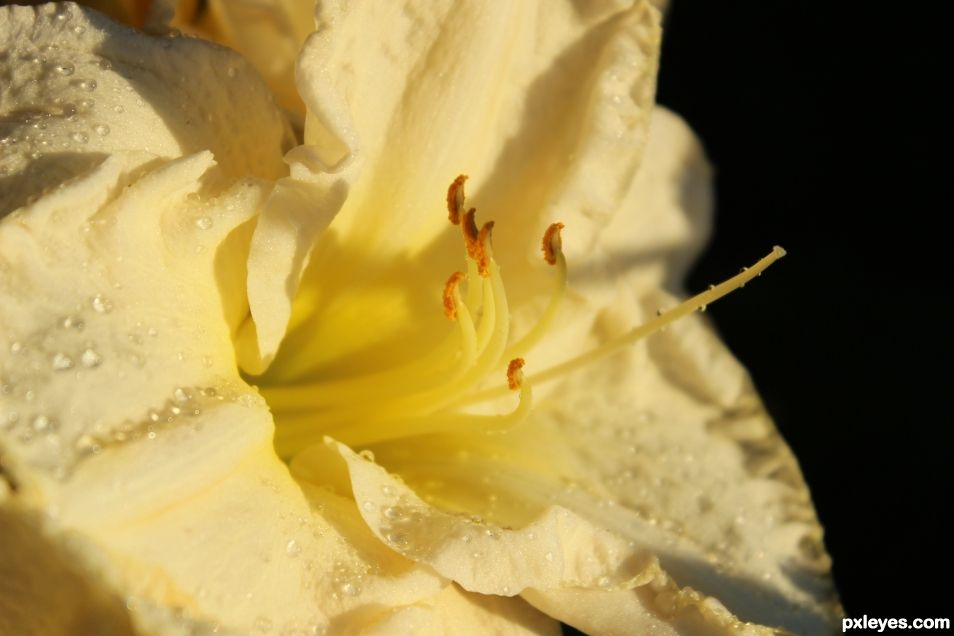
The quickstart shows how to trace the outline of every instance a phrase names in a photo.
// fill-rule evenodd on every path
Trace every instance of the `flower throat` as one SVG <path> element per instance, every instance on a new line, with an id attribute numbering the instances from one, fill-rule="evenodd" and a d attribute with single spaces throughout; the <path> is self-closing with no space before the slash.
<path id="1" fill-rule="evenodd" d="M 562 222 L 549 225 L 542 239 L 543 259 L 554 268 L 552 291 L 546 308 L 526 335 L 511 343 L 510 314 L 505 286 L 492 247 L 493 220 L 478 227 L 475 208 L 467 208 L 464 187 L 467 177 L 461 174 L 451 184 L 446 195 L 449 221 L 461 228 L 466 270 L 453 272 L 446 281 L 442 295 L 443 313 L 456 327 L 434 348 L 404 365 L 343 379 L 328 378 L 292 386 L 261 387 L 277 419 L 275 446 L 285 460 L 329 436 L 356 448 L 429 434 L 502 431 L 518 425 L 529 415 L 532 403 L 532 385 L 562 377 L 635 342 L 739 288 L 758 275 L 786 253 L 780 247 L 740 273 L 644 323 L 580 355 L 533 374 L 524 375 L 525 357 L 551 330 L 567 286 L 567 265 L 561 242 Z M 467 412 L 468 407 L 503 397 L 509 392 L 517 392 L 517 402 L 510 412 L 490 415 Z M 486 388 L 486 380 L 499 372 L 500 384 Z"/>

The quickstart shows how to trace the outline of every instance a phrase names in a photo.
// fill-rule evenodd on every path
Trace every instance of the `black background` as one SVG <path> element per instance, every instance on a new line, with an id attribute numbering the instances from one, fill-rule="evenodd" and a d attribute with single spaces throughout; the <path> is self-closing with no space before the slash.
<path id="1" fill-rule="evenodd" d="M 837 583 L 848 616 L 907 617 L 952 617 L 950 594 L 952 569 L 951 524 L 944 518 L 951 503 L 951 417 L 952 303 L 949 282 L 951 238 L 940 226 L 952 212 L 950 167 L 954 110 L 940 89 L 954 85 L 954 58 L 949 54 L 950 20 L 939 12 L 948 2 L 857 3 L 847 2 L 674 0 L 666 21 L 658 101 L 684 116 L 701 138 L 716 169 L 717 219 L 714 241 L 694 271 L 688 285 L 693 292 L 734 273 L 778 243 L 790 253 L 757 283 L 710 307 L 710 314 L 728 345 L 749 368 L 770 412 L 800 461 L 824 527 Z"/>

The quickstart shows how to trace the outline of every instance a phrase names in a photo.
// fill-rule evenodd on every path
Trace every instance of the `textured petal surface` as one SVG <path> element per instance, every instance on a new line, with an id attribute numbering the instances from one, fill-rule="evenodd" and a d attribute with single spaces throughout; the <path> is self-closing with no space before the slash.
<path id="1" fill-rule="evenodd" d="M 148 37 L 110 22 L 101 15 L 69 3 L 31 7 L 0 7 L 0 121 L 0 216 L 72 176 L 83 173 L 109 153 L 119 151 L 140 151 L 163 157 L 175 157 L 209 149 L 226 174 L 275 178 L 288 172 L 280 157 L 288 141 L 287 126 L 267 89 L 246 61 L 216 45 L 196 40 Z"/>
<path id="2" fill-rule="evenodd" d="M 172 26 L 193 34 L 219 42 L 237 51 L 259 71 L 282 106 L 300 117 L 304 115 L 304 108 L 295 86 L 295 61 L 304 39 L 314 30 L 314 0 L 212 0 L 201 4 L 193 1 L 181 1 L 166 0 L 161 4 L 174 5 L 175 9 Z"/>
<path id="3" fill-rule="evenodd" d="M 322 516 L 334 504 L 322 491 L 306 494 L 294 483 L 271 447 L 272 423 L 263 400 L 239 378 L 235 365 L 223 280 L 234 264 L 221 260 L 232 252 L 220 248 L 260 208 L 269 188 L 248 180 L 229 185 L 214 169 L 210 153 L 204 153 L 169 162 L 112 156 L 94 170 L 5 218 L 0 226 L 0 331 L 5 339 L 0 356 L 4 531 L 31 528 L 12 536 L 35 537 L 23 546 L 4 541 L 2 563 L 15 567 L 14 553 L 28 549 L 58 553 L 77 562 L 68 568 L 53 557 L 39 560 L 50 576 L 65 569 L 75 577 L 91 576 L 121 593 L 143 633 L 171 633 L 195 623 L 231 627 L 245 633 L 253 629 L 313 629 L 350 612 L 376 612 L 437 594 L 445 583 L 382 546 L 365 529 L 353 507 Z M 111 616 L 117 608 L 101 590 L 94 584 L 62 604 L 67 615 L 55 628 L 67 631 L 90 605 Z M 50 633 L 27 612 L 15 633 Z M 16 587 L 14 598 L 36 602 L 44 600 Z"/>
<path id="4" fill-rule="evenodd" d="M 470 591 L 507 597 L 521 594 L 548 613 L 587 631 L 624 634 L 639 630 L 656 630 L 662 634 L 771 634 L 772 630 L 740 622 L 716 600 L 674 584 L 649 552 L 563 507 L 551 507 L 535 520 L 520 527 L 506 527 L 471 516 L 444 512 L 420 499 L 412 490 L 372 462 L 329 440 L 323 447 L 316 447 L 297 457 L 292 470 L 302 480 L 327 481 L 326 470 L 337 470 L 336 456 L 347 464 L 351 489 L 365 521 L 377 537 L 408 558 L 426 564 Z M 561 609 L 563 599 L 570 601 Z"/>
<path id="5" fill-rule="evenodd" d="M 447 329 L 439 308 L 441 286 L 449 273 L 460 267 L 459 232 L 447 224 L 443 203 L 447 186 L 460 172 L 473 175 L 469 185 L 482 219 L 495 218 L 501 266 L 524 265 L 527 255 L 536 251 L 544 228 L 558 216 L 566 221 L 578 220 L 574 240 L 582 246 L 593 236 L 593 219 L 603 222 L 612 215 L 638 165 L 652 102 L 659 33 L 657 12 L 645 3 L 525 3 L 419 2 L 362 4 L 329 2 L 318 7 L 318 31 L 308 39 L 299 61 L 299 87 L 309 112 L 305 133 L 305 143 L 319 149 L 328 165 L 349 156 L 358 172 L 345 205 L 315 249 L 296 301 L 289 334 L 266 383 L 284 382 L 323 373 L 347 375 L 363 364 L 385 366 L 413 357 L 425 344 L 415 333 L 437 336 Z M 353 290 L 372 291 L 355 299 Z"/>

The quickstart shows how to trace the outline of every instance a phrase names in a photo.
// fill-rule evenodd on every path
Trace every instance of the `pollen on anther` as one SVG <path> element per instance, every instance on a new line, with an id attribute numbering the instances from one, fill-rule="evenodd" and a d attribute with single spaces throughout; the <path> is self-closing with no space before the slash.
<path id="1" fill-rule="evenodd" d="M 461 224 L 466 250 L 469 257 L 476 260 L 478 252 L 478 240 L 479 232 L 475 222 L 476 208 L 472 208 L 465 213 Z"/>
<path id="2" fill-rule="evenodd" d="M 443 304 L 445 316 L 451 320 L 457 319 L 457 305 L 455 299 L 455 293 L 458 286 L 465 276 L 462 272 L 454 272 L 447 281 L 443 293 Z"/>
<path id="3" fill-rule="evenodd" d="M 550 225 L 545 232 L 542 241 L 542 249 L 545 261 L 550 265 L 555 265 L 557 262 L 557 256 L 562 250 L 562 240 L 560 232 L 565 227 L 564 224 L 558 222 Z"/>
<path id="4" fill-rule="evenodd" d="M 450 222 L 455 225 L 460 224 L 460 215 L 464 208 L 465 198 L 464 183 L 469 178 L 465 175 L 461 174 L 452 182 L 448 189 L 447 196 L 447 206 Z"/>
<path id="5" fill-rule="evenodd" d="M 515 358 L 508 363 L 507 374 L 508 386 L 510 390 L 516 390 L 520 388 L 523 382 L 524 376 L 522 369 L 525 364 L 525 360 L 522 358 Z"/>
<path id="6" fill-rule="evenodd" d="M 481 228 L 477 238 L 475 259 L 477 263 L 478 272 L 481 276 L 487 278 L 490 274 L 490 243 L 494 222 L 489 220 Z"/>

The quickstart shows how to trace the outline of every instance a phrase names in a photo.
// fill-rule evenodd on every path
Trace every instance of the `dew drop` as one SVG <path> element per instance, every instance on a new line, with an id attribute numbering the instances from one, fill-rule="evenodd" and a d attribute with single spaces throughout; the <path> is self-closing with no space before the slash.
<path id="1" fill-rule="evenodd" d="M 402 517 L 402 513 L 396 507 L 388 506 L 383 510 L 383 514 L 387 519 L 394 520 L 400 519 Z"/>
<path id="2" fill-rule="evenodd" d="M 105 136 L 110 133 L 110 129 L 108 125 L 100 123 L 95 125 L 92 129 L 100 136 Z"/>
<path id="3" fill-rule="evenodd" d="M 52 421 L 48 417 L 44 415 L 37 415 L 32 421 L 31 425 L 34 431 L 38 433 L 42 433 L 47 431 L 51 429 L 52 425 Z"/>
<path id="4" fill-rule="evenodd" d="M 544 556 L 545 560 L 549 562 L 551 562 L 554 560 L 554 556 L 552 552 L 546 552 Z"/>
<path id="5" fill-rule="evenodd" d="M 373 462 L 375 461 L 375 457 L 374 452 L 368 449 L 364 449 L 358 452 L 359 456 L 366 460 L 366 461 Z"/>
<path id="6" fill-rule="evenodd" d="M 74 362 L 71 357 L 61 352 L 57 352 L 52 359 L 52 368 L 56 371 L 65 371 L 70 369 L 74 366 Z"/>
<path id="7" fill-rule="evenodd" d="M 99 366 L 102 362 L 102 357 L 96 351 L 91 348 L 86 348 L 81 355 L 81 364 L 87 368 L 94 368 Z"/>
<path id="8" fill-rule="evenodd" d="M 72 29 L 73 32 L 77 35 L 81 35 L 86 32 L 86 27 L 82 25 L 75 25 Z"/>
<path id="9" fill-rule="evenodd" d="M 112 308 L 112 303 L 100 295 L 96 295 L 89 301 L 94 311 L 101 314 L 110 312 Z"/>
<path id="10" fill-rule="evenodd" d="M 61 326 L 66 329 L 71 329 L 82 330 L 85 326 L 84 322 L 81 318 L 74 316 L 69 316 L 62 319 Z"/>
<path id="11" fill-rule="evenodd" d="M 404 534 L 395 532 L 393 533 L 388 533 L 385 538 L 391 545 L 398 546 L 403 546 L 407 544 L 407 538 Z"/>
<path id="12" fill-rule="evenodd" d="M 20 353 L 23 349 L 23 344 L 18 341 L 13 341 L 10 346 L 10 352 L 14 354 Z"/>
<path id="13" fill-rule="evenodd" d="M 180 387 L 175 389 L 173 395 L 175 400 L 180 403 L 185 402 L 191 399 L 191 397 L 186 390 Z"/>
<path id="14" fill-rule="evenodd" d="M 295 539 L 293 539 L 287 542 L 286 549 L 286 554 L 290 557 L 296 557 L 301 552 L 301 548 Z"/>
<path id="15" fill-rule="evenodd" d="M 123 113 L 125 109 L 122 105 L 115 105 L 113 109 L 115 113 L 119 114 Z"/>
<path id="16" fill-rule="evenodd" d="M 105 70 L 107 71 L 112 69 L 112 65 L 110 61 L 109 60 L 104 58 L 99 61 L 98 65 L 100 69 Z"/>
<path id="17" fill-rule="evenodd" d="M 202 230 L 207 230 L 213 227 L 213 220 L 209 217 L 204 216 L 196 219 L 194 223 L 196 227 Z"/>
<path id="18" fill-rule="evenodd" d="M 80 132 L 74 132 L 69 135 L 70 139 L 78 143 L 84 144 L 89 141 L 89 137 L 87 134 Z"/>
<path id="19" fill-rule="evenodd" d="M 58 73 L 64 76 L 69 76 L 73 74 L 75 70 L 74 64 L 66 62 L 67 63 L 61 63 L 55 64 L 53 68 Z"/>
<path id="20" fill-rule="evenodd" d="M 362 507 L 366 512 L 371 513 L 375 510 L 375 505 L 373 502 L 369 501 L 364 501 L 362 505 Z"/>
<path id="21" fill-rule="evenodd" d="M 227 68 L 226 73 L 228 78 L 233 79 L 237 76 L 237 69 L 231 66 Z"/>
<path id="22" fill-rule="evenodd" d="M 18 422 L 19 418 L 19 414 L 14 411 L 10 411 L 0 418 L 0 427 L 8 430 L 14 426 Z"/>

